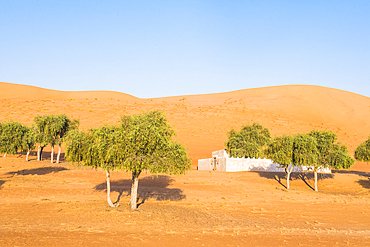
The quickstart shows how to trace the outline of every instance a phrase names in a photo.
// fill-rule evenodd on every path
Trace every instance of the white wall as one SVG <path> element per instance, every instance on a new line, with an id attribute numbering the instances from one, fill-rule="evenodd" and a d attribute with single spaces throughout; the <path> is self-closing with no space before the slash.
<path id="1" fill-rule="evenodd" d="M 212 152 L 212 158 L 206 159 L 202 159 L 198 160 L 198 170 L 214 170 L 230 172 L 247 171 L 255 171 L 278 172 L 285 172 L 285 168 L 278 168 L 281 166 L 277 163 L 274 163 L 271 159 L 239 158 L 229 158 L 225 150 L 220 150 Z M 301 166 L 294 166 L 292 173 L 293 172 L 304 172 L 312 170 L 311 167 Z M 319 173 L 331 173 L 331 168 L 326 168 L 324 169 L 319 169 Z"/>

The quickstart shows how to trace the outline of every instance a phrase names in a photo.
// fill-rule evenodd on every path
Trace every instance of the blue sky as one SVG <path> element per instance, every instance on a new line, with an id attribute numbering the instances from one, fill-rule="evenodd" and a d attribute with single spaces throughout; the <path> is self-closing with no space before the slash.
<path id="1" fill-rule="evenodd" d="M 251 88 L 279 85 L 299 84 L 318 85 L 346 90 L 370 97 L 370 1 L 292 1 L 157 1 L 37 1 L 24 1 L 2 0 L 0 7 L 0 81 L 29 85 L 60 90 L 109 90 L 122 92 L 143 98 L 223 92 Z"/>

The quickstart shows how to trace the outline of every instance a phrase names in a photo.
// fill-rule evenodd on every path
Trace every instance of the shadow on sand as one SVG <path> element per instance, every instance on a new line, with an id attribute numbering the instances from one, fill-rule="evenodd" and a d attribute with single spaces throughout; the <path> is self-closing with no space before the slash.
<path id="1" fill-rule="evenodd" d="M 181 189 L 173 188 L 166 188 L 174 181 L 171 177 L 164 175 L 158 175 L 160 176 L 147 177 L 140 179 L 139 177 L 138 196 L 138 207 L 142 204 L 149 198 L 154 199 L 158 201 L 163 201 L 167 200 L 174 201 L 178 201 L 186 198 Z M 118 203 L 122 195 L 129 196 L 131 193 L 131 179 L 125 179 L 121 180 L 111 181 L 111 191 L 120 193 L 116 202 Z M 106 183 L 102 183 L 95 186 L 94 189 L 100 191 L 107 189 Z"/>
<path id="2" fill-rule="evenodd" d="M 43 175 L 51 173 L 54 173 L 66 170 L 69 170 L 63 167 L 55 167 L 49 166 L 51 167 L 44 167 L 32 169 L 26 169 L 15 172 L 9 172 L 5 174 L 12 175 Z"/>
<path id="3" fill-rule="evenodd" d="M 284 182 L 286 183 L 287 174 L 282 172 L 257 172 L 261 178 L 262 177 L 269 179 L 273 179 L 275 180 L 282 186 L 286 189 L 287 188 L 285 184 L 284 185 L 282 181 L 286 181 Z M 304 172 L 300 173 L 291 173 L 290 177 L 290 181 L 297 180 L 301 180 L 309 187 L 314 191 L 314 187 L 309 184 L 307 180 L 313 180 L 314 178 L 314 173 L 309 173 Z M 326 174 L 318 173 L 318 180 L 329 179 L 333 178 L 335 176 L 332 174 Z"/>
<path id="4" fill-rule="evenodd" d="M 347 170 L 332 170 L 332 173 L 347 174 L 353 174 L 366 177 L 370 177 L 370 172 L 355 171 Z"/>
<path id="5" fill-rule="evenodd" d="M 364 188 L 369 189 L 370 189 L 370 178 L 366 179 L 362 179 L 356 182 L 359 184 Z"/>
<path id="6" fill-rule="evenodd" d="M 1 190 L 2 186 L 5 182 L 4 180 L 0 180 L 0 188 Z"/>

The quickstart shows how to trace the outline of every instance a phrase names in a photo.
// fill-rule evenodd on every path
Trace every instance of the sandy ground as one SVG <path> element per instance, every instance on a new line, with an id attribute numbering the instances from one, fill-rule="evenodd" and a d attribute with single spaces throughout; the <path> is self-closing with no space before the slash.
<path id="1" fill-rule="evenodd" d="M 319 178 L 319 193 L 312 190 L 313 180 L 311 174 L 295 174 L 291 183 L 291 190 L 285 190 L 284 174 L 247 172 L 231 173 L 200 171 L 192 171 L 184 176 L 175 176 L 142 174 L 139 183 L 139 208 L 142 212 L 131 212 L 128 207 L 130 184 L 130 174 L 121 172 L 112 174 L 113 201 L 119 198 L 120 207 L 116 208 L 107 207 L 104 171 L 70 166 L 65 163 L 51 164 L 49 160 L 40 162 L 35 161 L 35 157 L 28 163 L 21 157 L 0 158 L 0 246 L 135 246 L 315 246 L 370 246 L 370 210 L 368 206 L 370 201 L 370 174 L 365 172 L 337 172 Z"/>
<path id="2" fill-rule="evenodd" d="M 290 134 L 318 129 L 328 129 L 338 134 L 340 140 L 353 152 L 359 143 L 367 139 L 370 128 L 370 99 L 360 95 L 333 89 L 311 86 L 288 86 L 243 90 L 229 93 L 148 99 L 141 99 L 125 94 L 110 92 L 63 92 L 5 83 L 0 83 L 0 121 L 15 120 L 30 126 L 35 115 L 65 113 L 71 118 L 79 118 L 83 129 L 116 123 L 122 114 L 139 113 L 144 110 L 162 109 L 177 133 L 177 139 L 185 144 L 193 161 L 193 170 L 186 175 L 181 177 L 162 175 L 152 178 L 151 174 L 143 174 L 139 181 L 140 212 L 131 212 L 127 205 L 129 199 L 130 175 L 122 172 L 112 174 L 113 184 L 112 198 L 119 199 L 121 206 L 114 209 L 107 207 L 104 172 L 71 166 L 66 163 L 52 164 L 47 160 L 38 163 L 33 155 L 27 164 L 21 154 L 0 159 L 0 246 L 104 246 L 112 244 L 118 246 L 263 246 L 366 246 L 370 245 L 369 211 L 370 189 L 370 165 L 358 163 L 348 171 L 336 171 L 319 179 L 319 193 L 312 190 L 313 180 L 311 174 L 295 174 L 291 182 L 291 190 L 285 190 L 284 174 L 244 172 L 231 173 L 195 171 L 197 159 L 210 157 L 212 151 L 224 148 L 224 143 L 227 139 L 226 133 L 232 128 L 239 128 L 244 124 L 258 122 L 269 128 L 273 135 Z M 45 158 L 49 155 L 47 148 Z"/>

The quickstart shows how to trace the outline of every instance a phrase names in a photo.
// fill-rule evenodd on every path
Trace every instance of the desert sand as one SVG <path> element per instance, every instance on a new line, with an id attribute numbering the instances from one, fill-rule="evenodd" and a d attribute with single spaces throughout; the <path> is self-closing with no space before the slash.
<path id="1" fill-rule="evenodd" d="M 177 139 L 186 146 L 193 161 L 193 170 L 184 176 L 161 175 L 152 178 L 151 174 L 141 175 L 139 183 L 139 200 L 141 212 L 131 212 L 126 204 L 129 199 L 130 174 L 119 172 L 113 174 L 113 198 L 119 199 L 121 206 L 115 209 L 107 207 L 105 191 L 105 176 L 101 170 L 82 169 L 63 162 L 59 164 L 51 164 L 46 149 L 44 162 L 37 162 L 34 155 L 27 164 L 22 153 L 0 159 L 0 246 L 103 246 L 113 244 L 119 246 L 266 246 L 364 246 L 370 244 L 370 213 L 368 207 L 370 199 L 370 165 L 357 162 L 349 171 L 335 171 L 331 174 L 319 177 L 319 193 L 312 190 L 313 180 L 311 174 L 297 174 L 292 177 L 291 190 L 285 190 L 284 174 L 247 172 L 229 173 L 196 171 L 197 159 L 210 157 L 212 151 L 222 149 L 227 138 L 226 133 L 232 128 L 238 129 L 244 124 L 258 122 L 270 129 L 273 136 L 319 130 L 330 130 L 337 134 L 341 142 L 347 145 L 352 155 L 355 148 L 370 135 L 370 98 L 345 91 L 317 86 L 294 85 L 241 90 L 226 93 L 143 99 L 122 93 L 105 91 L 77 92 L 66 92 L 0 82 L 0 121 L 14 120 L 30 126 L 35 115 L 65 114 L 74 119 L 80 119 L 82 129 L 117 123 L 123 114 L 132 114 L 155 109 L 163 110 L 177 134 Z"/>

